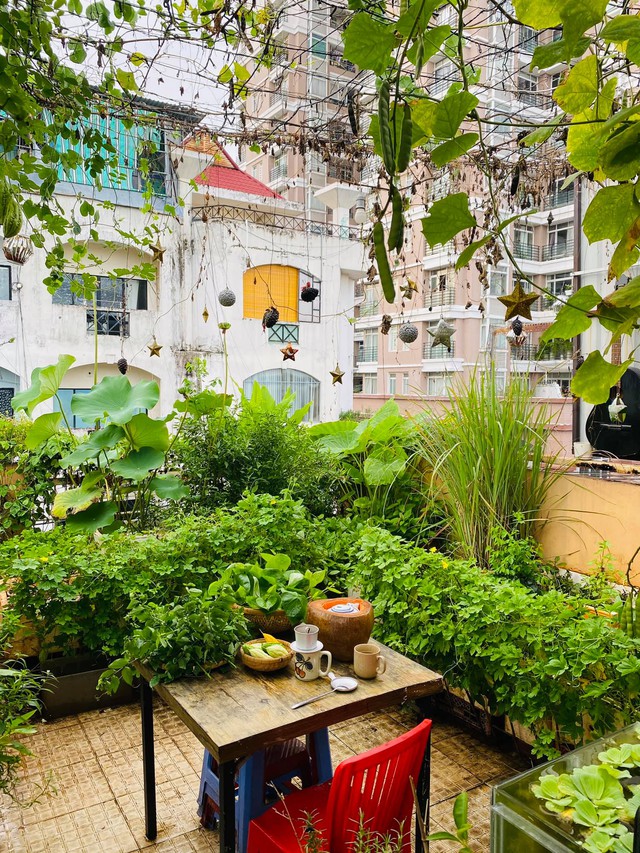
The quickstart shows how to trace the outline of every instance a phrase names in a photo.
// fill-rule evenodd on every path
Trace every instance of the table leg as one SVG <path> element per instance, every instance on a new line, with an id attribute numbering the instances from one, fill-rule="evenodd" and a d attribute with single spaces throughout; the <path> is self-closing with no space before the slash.
<path id="1" fill-rule="evenodd" d="M 145 679 L 141 677 L 140 690 L 142 737 L 143 769 L 145 818 L 145 836 L 150 842 L 157 838 L 157 817 L 155 779 L 155 766 L 153 720 L 153 691 Z"/>
<path id="2" fill-rule="evenodd" d="M 430 736 L 426 746 L 424 757 L 417 788 L 418 812 L 422 815 L 427 832 L 429 831 L 430 813 L 430 775 L 431 753 L 431 740 Z M 416 825 L 415 844 L 415 853 L 422 853 L 425 849 L 418 827 Z M 429 845 L 427 841 L 426 850 L 428 851 Z"/>
<path id="3" fill-rule="evenodd" d="M 220 796 L 219 811 L 220 853 L 236 853 L 235 789 L 235 778 L 237 762 L 232 760 L 225 762 L 220 762 L 218 767 L 219 789 Z"/>

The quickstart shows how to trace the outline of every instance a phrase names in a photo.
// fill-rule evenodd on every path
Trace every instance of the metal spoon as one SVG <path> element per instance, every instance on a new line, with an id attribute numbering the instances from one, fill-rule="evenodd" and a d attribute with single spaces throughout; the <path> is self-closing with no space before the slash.
<path id="1" fill-rule="evenodd" d="M 316 701 L 335 692 L 353 692 L 359 684 L 355 678 L 347 677 L 333 677 L 331 683 L 331 690 L 304 700 L 290 707 L 296 709 Z"/>

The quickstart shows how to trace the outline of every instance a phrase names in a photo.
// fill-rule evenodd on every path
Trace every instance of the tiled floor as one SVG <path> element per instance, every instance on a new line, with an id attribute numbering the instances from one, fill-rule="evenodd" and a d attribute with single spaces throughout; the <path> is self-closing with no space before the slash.
<path id="1" fill-rule="evenodd" d="M 178 853 L 218 850 L 218 834 L 201 829 L 195 809 L 203 747 L 166 706 L 156 705 L 156 762 L 159 828 L 157 843 L 149 843 L 144 836 L 139 712 L 136 705 L 83 714 L 39 725 L 37 734 L 28 740 L 35 757 L 28 759 L 18 793 L 25 799 L 33 798 L 44 787 L 50 790 L 30 806 L 20 807 L 0 798 L 0 852 L 11 853 L 126 853 L 139 850 Z M 492 748 L 450 723 L 436 723 L 433 732 L 432 767 L 432 830 L 452 828 L 451 809 L 453 798 L 464 789 L 469 792 L 471 821 L 473 828 L 472 850 L 480 852 L 489 850 L 489 807 L 490 785 L 525 768 L 519 756 Z M 334 762 L 388 740 L 415 724 L 416 718 L 411 707 L 395 708 L 334 727 L 331 731 L 331 746 Z M 456 848 L 446 841 L 431 843 L 431 853 L 446 853 Z"/>

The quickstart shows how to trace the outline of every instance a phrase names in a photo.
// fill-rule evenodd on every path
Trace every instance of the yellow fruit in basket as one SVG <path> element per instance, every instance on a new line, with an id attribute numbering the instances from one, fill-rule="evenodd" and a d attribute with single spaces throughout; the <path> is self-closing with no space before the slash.
<path id="1" fill-rule="evenodd" d="M 254 658 L 261 659 L 270 660 L 270 656 L 258 645 L 250 645 L 249 648 L 249 655 Z"/>
<path id="2" fill-rule="evenodd" d="M 279 642 L 276 638 L 269 634 L 262 632 L 265 641 L 272 643 L 277 643 Z"/>

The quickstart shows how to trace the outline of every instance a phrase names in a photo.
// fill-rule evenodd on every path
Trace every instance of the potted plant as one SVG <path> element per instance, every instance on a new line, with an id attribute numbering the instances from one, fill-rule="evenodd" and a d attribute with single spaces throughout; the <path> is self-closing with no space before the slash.
<path id="1" fill-rule="evenodd" d="M 291 568 L 291 560 L 286 554 L 260 554 L 264 565 L 236 563 L 230 566 L 228 577 L 235 590 L 237 602 L 243 607 L 246 617 L 262 631 L 275 634 L 290 630 L 295 624 L 304 620 L 309 601 L 324 596 L 324 591 L 318 587 L 325 580 L 326 570 L 302 572 Z"/>

